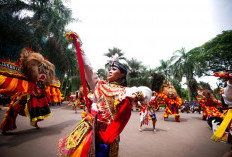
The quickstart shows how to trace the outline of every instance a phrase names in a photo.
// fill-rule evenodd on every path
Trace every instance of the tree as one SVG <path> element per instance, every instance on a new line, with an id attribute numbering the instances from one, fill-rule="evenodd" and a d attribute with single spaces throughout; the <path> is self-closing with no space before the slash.
<path id="1" fill-rule="evenodd" d="M 142 66 L 140 73 L 139 72 L 138 76 L 134 77 L 128 77 L 128 85 L 129 87 L 134 86 L 145 86 L 150 87 L 152 82 L 152 78 L 151 74 L 152 72 L 151 70 L 144 66 Z"/>
<path id="2" fill-rule="evenodd" d="M 52 1 L 48 0 L 4 0 L 0 5 L 0 44 L 1 58 L 6 58 L 10 59 L 15 58 L 15 52 L 17 52 L 21 49 L 26 46 L 31 48 L 35 51 L 40 53 L 54 64 L 56 68 L 56 73 L 57 77 L 61 80 L 61 89 L 64 81 L 64 76 L 68 77 L 67 78 L 67 83 L 65 87 L 69 84 L 69 77 L 78 75 L 77 60 L 76 61 L 75 50 L 72 48 L 68 48 L 69 44 L 67 40 L 64 36 L 65 32 L 65 26 L 69 23 L 75 20 L 71 17 L 72 13 L 70 9 L 64 6 L 62 0 L 56 0 Z M 25 11 L 30 13 L 30 16 L 21 15 Z"/>
<path id="3" fill-rule="evenodd" d="M 124 57 L 124 53 L 120 51 L 123 51 L 119 49 L 114 47 L 113 49 L 108 49 L 108 51 L 110 52 L 103 54 L 109 58 L 109 59 L 105 65 L 105 68 L 109 68 L 109 65 L 113 62 L 111 61 L 115 58 L 117 58 L 118 61 L 122 61 L 120 60 L 126 61 L 126 58 Z"/>
<path id="4" fill-rule="evenodd" d="M 114 47 L 113 49 L 108 49 L 109 52 L 104 54 L 106 56 L 110 58 L 117 54 L 118 55 L 118 59 L 124 59 L 125 61 L 124 53 L 120 51 L 123 51 L 119 49 Z"/>
<path id="5" fill-rule="evenodd" d="M 183 88 L 181 88 L 181 96 L 182 100 L 187 100 L 188 98 L 188 90 Z"/>
<path id="6" fill-rule="evenodd" d="M 8 9 L 1 6 L 0 9 L 0 36 L 0 58 L 5 59 L 9 59 L 12 61 L 16 61 L 17 58 L 18 60 L 20 50 L 26 45 L 35 45 L 37 44 L 32 32 L 30 31 L 34 28 L 33 27 L 27 24 L 27 19 L 22 19 L 18 16 L 17 15 L 13 16 L 13 15 Z"/>
<path id="7" fill-rule="evenodd" d="M 127 61 L 129 68 L 129 76 L 132 78 L 134 78 L 138 76 L 141 71 L 143 67 L 142 62 L 141 62 L 134 58 L 130 59 L 132 60 L 127 60 Z"/>
<path id="8" fill-rule="evenodd" d="M 160 60 L 160 63 L 161 65 L 155 69 L 155 70 L 164 74 L 167 80 L 170 78 L 170 70 L 171 60 L 166 60 L 168 61 L 162 60 Z"/>
<path id="9" fill-rule="evenodd" d="M 172 65 L 172 71 L 174 78 L 175 78 L 180 82 L 182 79 L 182 77 L 186 77 L 186 81 L 188 92 L 188 100 L 191 101 L 191 94 L 189 81 L 193 78 L 194 64 L 191 59 L 193 59 L 192 58 L 189 53 L 186 52 L 184 48 L 181 49 L 176 51 L 175 50 L 174 56 L 172 56 L 171 60 L 176 62 Z"/>
<path id="10" fill-rule="evenodd" d="M 13 17 L 16 17 L 15 16 L 22 22 L 28 27 L 31 27 L 28 30 L 34 38 L 30 38 L 25 46 L 28 46 L 34 50 L 43 53 L 43 49 L 42 48 L 46 42 L 46 39 L 50 37 L 55 37 L 58 41 L 58 42 L 63 38 L 65 26 L 70 22 L 74 20 L 71 16 L 71 10 L 64 6 L 61 0 L 50 1 L 48 0 L 31 0 L 27 1 L 21 0 L 17 0 L 9 1 L 7 0 L 3 2 L 5 3 L 1 3 L 0 7 L 4 12 L 9 14 Z M 28 33 L 24 35 L 22 31 L 25 30 L 22 26 L 20 29 L 15 29 L 18 30 L 18 34 L 23 35 L 27 37 Z M 26 11 L 31 13 L 31 16 L 23 16 L 22 17 L 21 12 Z M 10 32 L 8 31 L 3 34 L 13 34 L 13 31 Z M 24 38 L 20 38 L 19 40 L 25 40 Z M 5 23 L 10 26 L 11 26 L 10 23 Z"/>
<path id="11" fill-rule="evenodd" d="M 181 97 L 182 97 L 181 88 L 181 84 L 175 79 L 171 79 L 171 81 L 173 85 L 176 90 L 177 94 Z"/>
<path id="12" fill-rule="evenodd" d="M 165 81 L 165 76 L 161 73 L 152 73 L 151 76 L 152 76 L 152 80 L 151 87 L 152 91 L 154 91 L 159 92 L 160 88 L 163 83 L 164 79 Z"/>
<path id="13" fill-rule="evenodd" d="M 232 30 L 227 30 L 229 31 L 223 31 L 222 34 L 217 35 L 216 37 L 202 45 L 204 52 L 201 56 L 206 62 L 207 66 L 207 68 L 205 68 L 205 72 L 208 72 L 209 76 L 210 74 L 211 76 L 212 72 L 216 72 L 224 70 L 232 70 Z"/>
<path id="14" fill-rule="evenodd" d="M 106 80 L 107 78 L 107 71 L 106 70 L 101 68 L 102 69 L 98 69 L 97 72 L 98 77 L 103 79 Z"/>
<path id="15" fill-rule="evenodd" d="M 212 91 L 211 87 L 210 87 L 209 83 L 208 83 L 201 81 L 198 83 L 198 86 L 201 86 L 203 90 L 204 89 L 211 90 Z"/>
<path id="16" fill-rule="evenodd" d="M 196 98 L 197 94 L 198 84 L 195 78 L 193 78 L 189 80 L 189 88 L 191 92 L 192 96 Z"/>

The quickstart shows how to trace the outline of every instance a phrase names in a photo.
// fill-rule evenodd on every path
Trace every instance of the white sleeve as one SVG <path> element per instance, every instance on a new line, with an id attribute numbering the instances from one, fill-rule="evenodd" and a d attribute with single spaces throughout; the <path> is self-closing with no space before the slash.
<path id="1" fill-rule="evenodd" d="M 146 104 L 150 102 L 152 94 L 152 93 L 151 89 L 145 86 L 142 86 L 138 87 L 126 87 L 126 95 L 132 95 L 132 94 L 137 92 L 140 91 L 143 93 L 144 101 L 143 99 L 142 103 L 146 103 Z"/>
<path id="2" fill-rule="evenodd" d="M 88 83 L 88 84 L 93 91 L 99 79 L 96 73 L 97 72 L 94 72 L 90 62 L 87 56 L 85 55 L 87 54 L 82 53 L 83 62 L 85 73 L 86 80 Z"/>
<path id="3" fill-rule="evenodd" d="M 226 88 L 224 92 L 224 94 L 222 94 L 223 97 L 226 104 L 230 106 L 228 107 L 232 107 L 232 84 L 230 84 L 228 83 Z"/>

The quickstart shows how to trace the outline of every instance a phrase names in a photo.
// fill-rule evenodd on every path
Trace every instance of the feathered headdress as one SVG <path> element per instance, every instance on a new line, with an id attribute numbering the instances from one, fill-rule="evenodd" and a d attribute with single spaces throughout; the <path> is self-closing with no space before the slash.
<path id="1" fill-rule="evenodd" d="M 118 54 L 116 54 L 112 56 L 111 59 L 112 60 L 108 60 L 108 64 L 110 64 L 110 67 L 117 67 L 120 71 L 120 72 L 125 74 L 126 76 L 127 74 L 127 69 L 125 65 L 125 64 L 119 62 L 119 59 Z"/>

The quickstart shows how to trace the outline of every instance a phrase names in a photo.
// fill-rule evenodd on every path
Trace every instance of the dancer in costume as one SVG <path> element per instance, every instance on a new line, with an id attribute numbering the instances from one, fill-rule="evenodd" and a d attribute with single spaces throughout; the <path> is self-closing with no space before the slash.
<path id="1" fill-rule="evenodd" d="M 76 97 L 76 93 L 75 95 L 71 90 L 69 97 L 68 98 L 68 106 L 72 107 L 73 110 L 75 110 L 74 107 Z"/>
<path id="2" fill-rule="evenodd" d="M 87 93 L 89 91 L 88 96 L 87 94 L 88 100 L 90 103 L 91 105 L 94 100 L 94 94 L 92 90 L 90 90 L 90 92 L 87 88 Z M 85 118 L 88 114 L 88 109 L 86 104 L 85 103 L 84 108 L 82 112 L 82 116 L 80 117 Z M 85 98 L 84 99 L 85 101 Z"/>
<path id="3" fill-rule="evenodd" d="M 164 102 L 160 100 L 161 101 L 157 101 L 158 95 L 158 93 L 154 91 L 152 91 L 153 94 L 152 99 L 150 103 L 154 108 L 156 112 L 157 111 L 160 109 L 160 104 L 164 104 Z"/>
<path id="4" fill-rule="evenodd" d="M 150 119 L 151 121 L 152 119 L 153 128 L 153 132 L 156 133 L 156 128 L 155 128 L 157 120 L 155 112 L 155 109 L 152 103 L 151 104 L 152 99 L 150 102 L 147 102 L 143 104 L 139 103 L 140 105 L 140 122 L 139 131 L 142 132 L 142 125 L 148 125 Z"/>
<path id="5" fill-rule="evenodd" d="M 134 101 L 150 100 L 151 96 L 151 90 L 146 87 L 139 87 L 129 88 L 125 87 L 126 85 L 126 77 L 127 71 L 124 65 L 117 61 L 113 61 L 109 72 L 107 76 L 107 81 L 102 80 L 96 75 L 87 59 L 85 54 L 82 54 L 85 73 L 86 79 L 91 90 L 93 90 L 94 95 L 94 99 L 89 109 L 89 113 L 77 126 L 71 134 L 67 137 L 60 140 L 58 144 L 58 154 L 61 156 L 70 156 L 74 157 L 79 156 L 83 157 L 90 156 L 118 156 L 119 144 L 119 136 L 122 131 L 127 123 L 130 117 L 131 113 L 131 102 Z"/>
<path id="6" fill-rule="evenodd" d="M 216 99 L 213 95 L 211 91 L 209 90 L 198 89 L 198 94 L 196 98 L 199 103 L 201 106 L 203 110 L 203 113 L 202 120 L 206 120 L 212 117 L 218 117 L 222 119 L 223 119 L 224 115 L 216 108 L 220 106 L 221 106 L 221 101 Z"/>
<path id="7" fill-rule="evenodd" d="M 136 111 L 139 111 L 140 109 L 139 102 L 132 102 L 132 112 L 134 107 Z"/>
<path id="8" fill-rule="evenodd" d="M 182 100 L 181 99 L 178 95 L 173 85 L 172 84 L 167 82 L 168 83 L 163 83 L 162 87 L 161 88 L 162 92 L 158 94 L 158 102 L 160 98 L 161 99 L 164 99 L 165 101 L 166 106 L 165 111 L 163 116 L 165 121 L 168 118 L 169 114 L 175 116 L 175 120 L 176 122 L 180 122 L 180 119 L 179 108 L 182 104 Z"/>
<path id="9" fill-rule="evenodd" d="M 224 99 L 225 104 L 229 105 L 228 106 L 228 111 L 224 117 L 224 118 L 219 127 L 218 126 L 216 123 L 217 122 L 212 122 L 214 134 L 211 138 L 213 140 L 217 142 L 224 141 L 228 141 L 226 142 L 231 143 L 232 141 L 232 128 L 231 124 L 232 116 L 232 80 L 232 74 L 230 74 L 227 72 L 221 72 L 219 73 L 215 73 L 215 76 L 218 77 L 228 80 L 228 82 L 223 94 L 222 95 Z M 226 131 L 227 128 L 227 133 Z M 231 154 L 232 156 L 232 153 Z"/>
<path id="10" fill-rule="evenodd" d="M 78 99 L 79 91 L 78 89 L 75 93 L 75 98 L 73 106 L 73 111 L 74 109 L 75 113 L 77 113 L 78 103 Z"/>
<path id="11" fill-rule="evenodd" d="M 41 54 L 37 53 L 31 53 L 24 57 L 22 61 L 22 70 L 26 77 L 30 80 L 27 87 L 23 86 L 24 92 L 18 91 L 13 97 L 12 101 L 9 106 L 7 110 L 4 118 L 0 126 L 3 134 L 6 134 L 6 131 L 16 129 L 16 118 L 18 114 L 23 116 L 27 116 L 30 120 L 32 126 L 38 128 L 37 122 L 49 117 L 51 114 L 49 106 L 50 98 L 50 93 L 46 87 L 46 85 L 49 85 L 55 76 L 55 68 L 53 64 L 46 60 L 44 58 Z"/>
<path id="12" fill-rule="evenodd" d="M 85 105 L 85 101 L 83 87 L 84 86 L 80 86 L 78 94 L 77 103 L 77 107 L 78 105 L 80 109 L 84 109 L 86 104 Z M 89 93 L 89 89 L 87 87 L 87 93 Z"/>

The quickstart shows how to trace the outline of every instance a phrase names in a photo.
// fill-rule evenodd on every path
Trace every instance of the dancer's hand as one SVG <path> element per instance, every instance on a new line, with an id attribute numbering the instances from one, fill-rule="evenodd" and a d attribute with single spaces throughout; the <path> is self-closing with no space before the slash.
<path id="1" fill-rule="evenodd" d="M 132 102 L 136 101 L 136 95 L 134 94 L 125 94 L 121 96 L 119 96 L 119 101 L 122 101 L 126 99 L 127 98 L 129 98 Z"/>

